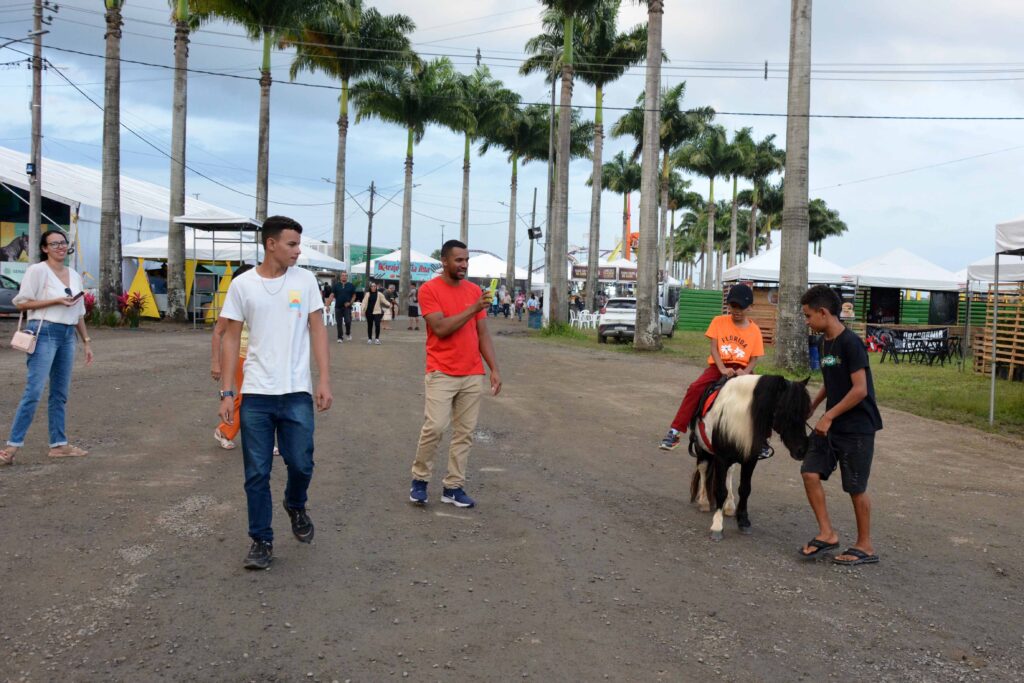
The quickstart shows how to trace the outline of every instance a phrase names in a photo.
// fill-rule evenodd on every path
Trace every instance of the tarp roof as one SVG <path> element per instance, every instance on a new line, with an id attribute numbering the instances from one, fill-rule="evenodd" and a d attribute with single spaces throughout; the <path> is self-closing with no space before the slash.
<path id="1" fill-rule="evenodd" d="M 1019 217 L 996 225 L 996 251 L 1001 253 L 1006 252 L 1020 254 L 1024 254 L 1024 216 Z M 1000 273 L 1000 278 L 1002 281 L 1002 273 Z"/>
<path id="2" fill-rule="evenodd" d="M 999 278 L 1001 282 L 1024 282 L 1024 256 L 1000 255 L 1000 264 Z M 987 283 L 995 281 L 994 275 L 995 255 L 993 254 L 971 263 L 965 271 L 964 282 L 968 279 Z"/>
<path id="3" fill-rule="evenodd" d="M 214 240 L 208 235 L 187 230 L 185 234 L 186 245 L 185 252 L 185 259 L 255 262 L 261 260 L 263 255 L 262 246 L 254 242 L 256 236 L 250 232 L 242 233 L 242 242 L 232 242 L 221 239 Z M 126 245 L 122 249 L 122 255 L 126 258 L 141 258 L 149 260 L 166 260 L 168 252 L 168 237 L 164 235 L 152 239 Z M 312 245 L 321 243 L 303 236 L 302 243 L 304 247 L 297 261 L 297 265 L 338 271 L 346 269 L 343 262 L 317 251 Z"/>
<path id="4" fill-rule="evenodd" d="M 401 250 L 399 249 L 370 260 L 371 272 L 373 271 L 377 262 L 400 262 L 401 258 Z M 426 263 L 440 266 L 440 261 L 432 258 L 415 250 L 410 250 L 410 262 Z M 351 266 L 351 272 L 358 274 L 365 271 L 366 261 Z"/>
<path id="5" fill-rule="evenodd" d="M 79 204 L 101 208 L 102 177 L 100 170 L 43 158 L 41 172 L 43 196 L 68 205 Z M 122 175 L 120 179 L 120 209 L 123 214 L 139 215 L 145 218 L 167 220 L 169 216 L 170 192 L 168 188 Z M 29 187 L 25 169 L 30 155 L 0 146 L 0 181 L 27 191 Z M 186 214 L 211 218 L 238 218 L 233 213 L 186 195 Z"/>
<path id="6" fill-rule="evenodd" d="M 775 247 L 763 253 L 739 263 L 723 272 L 723 281 L 750 280 L 764 282 L 779 282 L 782 247 Z M 808 282 L 818 284 L 841 284 L 849 279 L 846 277 L 847 269 L 812 253 L 808 253 Z"/>
<path id="7" fill-rule="evenodd" d="M 468 276 L 472 278 L 491 278 L 504 279 L 507 267 L 507 262 L 491 254 L 483 253 L 471 253 L 469 261 Z M 514 280 L 526 280 L 528 276 L 525 268 L 514 267 Z"/>
<path id="8" fill-rule="evenodd" d="M 846 269 L 859 286 L 904 289 L 922 291 L 959 291 L 962 285 L 955 274 L 903 248 L 897 248 L 890 251 Z"/>

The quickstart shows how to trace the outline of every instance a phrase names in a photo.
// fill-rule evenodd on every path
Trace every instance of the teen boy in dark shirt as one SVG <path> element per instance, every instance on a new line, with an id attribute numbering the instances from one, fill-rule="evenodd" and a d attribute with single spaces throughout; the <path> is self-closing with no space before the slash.
<path id="1" fill-rule="evenodd" d="M 813 558 L 839 546 L 839 539 L 828 514 L 822 482 L 839 466 L 843 490 L 851 495 L 857 526 L 857 541 L 834 559 L 835 563 L 852 566 L 879 562 L 870 537 L 870 500 L 866 491 L 873 455 L 875 432 L 882 429 L 882 421 L 876 404 L 871 372 L 864 343 L 840 321 L 841 298 L 827 286 L 818 285 L 809 289 L 801 299 L 803 314 L 810 328 L 823 335 L 820 349 L 824 385 L 812 402 L 811 413 L 825 400 L 827 410 L 815 426 L 809 450 L 801 468 L 806 493 L 819 525 L 819 534 L 800 550 L 801 558 Z"/>

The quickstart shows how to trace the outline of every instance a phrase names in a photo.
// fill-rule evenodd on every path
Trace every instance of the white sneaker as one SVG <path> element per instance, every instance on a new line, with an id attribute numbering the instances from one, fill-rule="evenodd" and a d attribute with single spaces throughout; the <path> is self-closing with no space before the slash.
<path id="1" fill-rule="evenodd" d="M 352 341 L 352 336 L 350 335 L 346 335 L 345 339 L 347 340 L 345 341 Z"/>
<path id="2" fill-rule="evenodd" d="M 337 341 L 338 345 L 339 344 L 343 343 L 343 341 L 340 337 Z"/>
<path id="3" fill-rule="evenodd" d="M 375 345 L 381 345 L 382 343 L 380 339 L 376 339 L 374 342 Z"/>
<path id="4" fill-rule="evenodd" d="M 367 342 L 367 344 L 373 344 L 373 340 L 372 339 L 368 339 Z"/>

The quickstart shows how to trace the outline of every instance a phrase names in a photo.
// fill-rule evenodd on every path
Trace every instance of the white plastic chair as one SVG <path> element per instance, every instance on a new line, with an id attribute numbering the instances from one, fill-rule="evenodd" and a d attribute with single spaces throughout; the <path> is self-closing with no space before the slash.
<path id="1" fill-rule="evenodd" d="M 335 301 L 332 301 L 329 306 L 326 306 L 323 310 L 324 322 L 325 326 L 334 326 L 337 324 L 336 320 Z"/>
<path id="2" fill-rule="evenodd" d="M 351 307 L 352 315 L 352 319 L 356 321 L 362 320 L 361 313 L 361 302 L 353 302 Z"/>
<path id="3" fill-rule="evenodd" d="M 576 327 L 580 325 L 580 321 L 579 314 L 574 310 L 570 308 L 569 312 L 570 316 L 570 327 Z"/>

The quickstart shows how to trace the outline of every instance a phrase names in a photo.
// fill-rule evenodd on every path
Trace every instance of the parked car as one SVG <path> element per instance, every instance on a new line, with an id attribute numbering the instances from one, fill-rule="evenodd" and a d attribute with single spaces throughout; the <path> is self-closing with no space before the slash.
<path id="1" fill-rule="evenodd" d="M 633 339 L 635 332 L 636 298 L 610 298 L 598 318 L 598 341 L 605 344 L 610 336 L 618 340 L 627 339 Z M 660 329 L 661 335 L 669 338 L 673 337 L 675 326 L 675 315 L 663 307 L 658 305 Z"/>
<path id="2" fill-rule="evenodd" d="M 20 288 L 17 282 L 5 275 L 0 275 L 0 315 L 18 315 L 19 311 L 12 302 L 14 297 L 16 296 Z"/>

